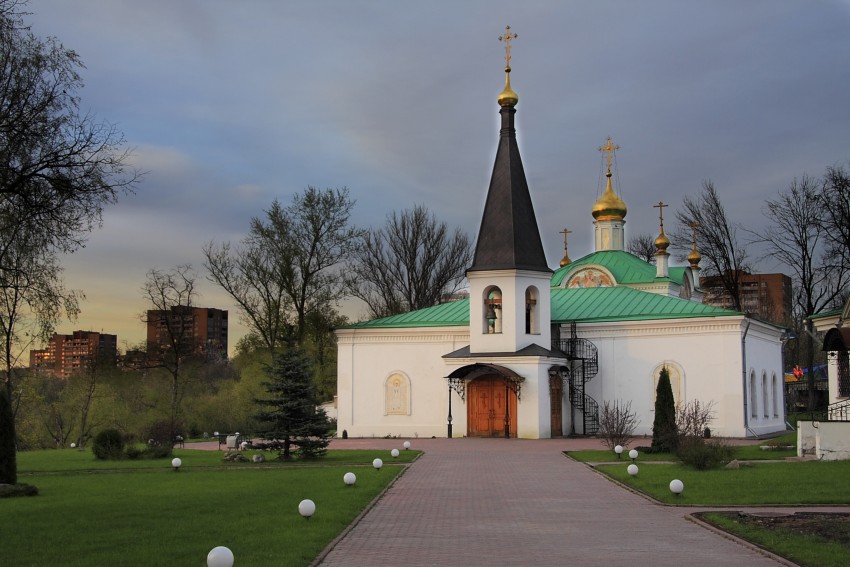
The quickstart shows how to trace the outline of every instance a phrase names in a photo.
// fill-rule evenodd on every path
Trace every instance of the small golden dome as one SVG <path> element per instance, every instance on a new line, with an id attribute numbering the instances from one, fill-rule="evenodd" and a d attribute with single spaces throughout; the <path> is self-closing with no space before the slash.
<path id="1" fill-rule="evenodd" d="M 505 68 L 506 78 L 506 82 L 505 87 L 498 97 L 498 104 L 503 107 L 508 106 L 515 106 L 518 102 L 518 94 L 512 90 L 510 83 L 510 74 L 511 70 L 510 66 Z"/>
<path id="2" fill-rule="evenodd" d="M 613 191 L 610 171 L 606 174 L 607 180 L 606 189 L 601 197 L 597 200 L 592 209 L 592 216 L 598 220 L 623 220 L 627 213 L 627 209 L 626 205 Z"/>
<path id="3" fill-rule="evenodd" d="M 669 246 L 670 242 L 668 238 L 663 231 L 663 227 L 662 230 L 658 237 L 655 240 L 655 245 L 658 250 L 657 254 L 666 254 Z"/>
<path id="4" fill-rule="evenodd" d="M 692 250 L 688 255 L 687 259 L 689 263 L 692 268 L 697 268 L 699 263 L 701 260 L 701 255 L 697 250 L 695 244 Z"/>

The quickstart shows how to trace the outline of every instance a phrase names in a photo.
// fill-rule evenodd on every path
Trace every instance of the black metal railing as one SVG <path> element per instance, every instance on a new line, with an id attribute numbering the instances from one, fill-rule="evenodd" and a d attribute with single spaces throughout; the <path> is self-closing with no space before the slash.
<path id="1" fill-rule="evenodd" d="M 850 400 L 843 400 L 829 405 L 827 409 L 827 417 L 829 421 L 850 421 Z"/>
<path id="2" fill-rule="evenodd" d="M 582 413 L 583 429 L 581 434 L 592 435 L 599 431 L 599 407 L 597 401 L 586 394 L 586 383 L 598 374 L 598 349 L 591 341 L 576 337 L 576 326 L 574 322 L 571 326 L 571 338 L 563 339 L 553 333 L 552 348 L 562 351 L 571 363 L 571 370 L 569 382 L 569 397 L 572 408 Z"/>

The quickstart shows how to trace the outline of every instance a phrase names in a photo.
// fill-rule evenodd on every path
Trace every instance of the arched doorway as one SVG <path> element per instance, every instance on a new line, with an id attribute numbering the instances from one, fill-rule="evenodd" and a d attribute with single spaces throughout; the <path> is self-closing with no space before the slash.
<path id="1" fill-rule="evenodd" d="M 502 376 L 491 375 L 477 378 L 469 382 L 467 388 L 468 392 L 467 413 L 467 435 L 471 437 L 517 437 L 517 397 L 516 393 Z"/>

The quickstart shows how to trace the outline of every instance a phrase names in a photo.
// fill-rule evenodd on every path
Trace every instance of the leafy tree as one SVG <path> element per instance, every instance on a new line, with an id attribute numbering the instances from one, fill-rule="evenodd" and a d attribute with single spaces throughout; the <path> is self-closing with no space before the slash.
<path id="1" fill-rule="evenodd" d="M 280 453 L 279 459 L 288 460 L 292 459 L 292 446 L 295 445 L 303 458 L 313 458 L 323 456 L 329 443 L 330 424 L 323 409 L 319 408 L 312 376 L 311 364 L 305 352 L 298 346 L 294 344 L 275 356 L 272 366 L 267 369 L 269 381 L 263 383 L 268 396 L 255 402 L 263 408 L 254 417 L 266 427 L 261 436 L 270 442 L 270 446 L 277 447 Z"/>
<path id="2" fill-rule="evenodd" d="M 747 251 L 737 237 L 737 225 L 730 220 L 715 188 L 711 180 L 703 183 L 703 192 L 696 198 L 686 196 L 683 201 L 683 207 L 675 214 L 679 225 L 671 238 L 678 248 L 687 250 L 691 248 L 692 225 L 696 223 L 698 247 L 703 259 L 701 267 L 711 283 L 707 287 L 718 287 L 730 297 L 736 311 L 744 312 L 740 275 L 749 271 Z"/>
<path id="3" fill-rule="evenodd" d="M 436 305 L 460 288 L 467 268 L 472 262 L 472 243 L 468 235 L 459 229 L 451 232 L 445 222 L 440 222 L 421 204 L 412 209 L 390 214 L 383 228 L 364 233 L 355 251 L 354 262 L 348 283 L 350 293 L 366 302 L 372 317 L 381 317 Z"/>
<path id="4" fill-rule="evenodd" d="M 671 452 L 676 449 L 677 435 L 676 415 L 675 404 L 668 370 L 665 365 L 661 370 L 656 390 L 655 413 L 652 430 L 653 434 L 651 448 L 658 452 Z"/>
<path id="5" fill-rule="evenodd" d="M 0 405 L 11 404 L 13 399 L 12 350 L 26 334 L 18 331 L 22 305 L 32 308 L 40 324 L 55 321 L 64 305 L 74 313 L 78 296 L 64 289 L 60 281 L 57 254 L 71 252 L 83 245 L 89 232 L 100 224 L 103 209 L 116 201 L 119 194 L 132 188 L 139 178 L 139 173 L 126 167 L 129 156 L 122 134 L 111 124 L 97 121 L 92 115 L 80 112 L 78 91 L 84 86 L 78 70 L 83 66 L 77 54 L 52 38 L 38 38 L 24 22 L 17 0 L 0 0 L 0 116 L 0 290 L 6 296 L 0 310 L 4 362 L 3 377 L 6 395 L 0 397 Z M 0 445 L 0 461 L 15 463 L 14 456 L 5 454 L 10 446 Z M 11 407 L 3 407 L 0 413 L 11 412 Z"/>
<path id="6" fill-rule="evenodd" d="M 244 320 L 252 331 L 271 352 L 275 351 L 287 325 L 295 324 L 295 336 L 299 339 L 305 335 L 308 315 L 343 297 L 342 263 L 350 256 L 360 232 L 349 224 L 351 211 L 355 203 L 350 197 L 348 188 L 320 190 L 310 186 L 303 192 L 294 196 L 291 205 L 285 209 L 276 199 L 265 213 L 265 219 L 256 217 L 251 220 L 250 233 L 237 249 L 228 242 L 218 245 L 210 241 L 203 249 L 210 281 L 222 287 L 238 304 Z"/>

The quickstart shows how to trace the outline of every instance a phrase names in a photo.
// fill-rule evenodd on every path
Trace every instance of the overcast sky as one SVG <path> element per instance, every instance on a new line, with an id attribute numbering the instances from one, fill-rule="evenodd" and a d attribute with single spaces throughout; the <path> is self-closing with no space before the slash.
<path id="1" fill-rule="evenodd" d="M 103 228 L 92 234 L 86 249 L 64 259 L 67 285 L 88 295 L 78 322 L 60 325 L 59 332 L 88 329 L 118 334 L 120 348 L 143 340 L 141 288 L 148 270 L 192 263 L 202 280 L 200 305 L 236 310 L 229 298 L 204 278 L 201 249 L 209 240 L 237 242 L 275 198 L 286 204 L 305 187 L 348 187 L 357 201 L 353 221 L 363 227 L 383 225 L 387 214 L 423 204 L 445 221 L 476 236 L 495 154 L 499 124 L 497 97 L 504 84 L 504 45 L 497 40 L 508 23 L 519 36 L 512 44 L 512 86 L 519 95 L 516 119 L 520 149 L 549 264 L 555 268 L 563 255 L 562 228 L 571 229 L 569 252 L 573 260 L 593 251 L 592 209 L 601 188 L 601 147 L 609 135 L 621 148 L 617 156 L 620 195 L 628 205 L 627 236 L 658 233 L 657 203 L 664 200 L 671 220 L 684 195 L 697 195 L 704 180 L 713 180 L 733 220 L 752 226 L 763 224 L 762 205 L 802 174 L 820 176 L 826 167 L 850 161 L 850 2 L 843 0 L 597 1 L 329 1 L 279 2 L 252 0 L 29 0 L 29 19 L 36 35 L 57 37 L 84 60 L 82 108 L 118 125 L 134 150 L 133 164 L 148 172 L 137 191 L 106 211 Z M 234 345 L 245 329 L 232 324 L 229 342 Z M 780 268 L 764 262 L 763 272 Z"/>

